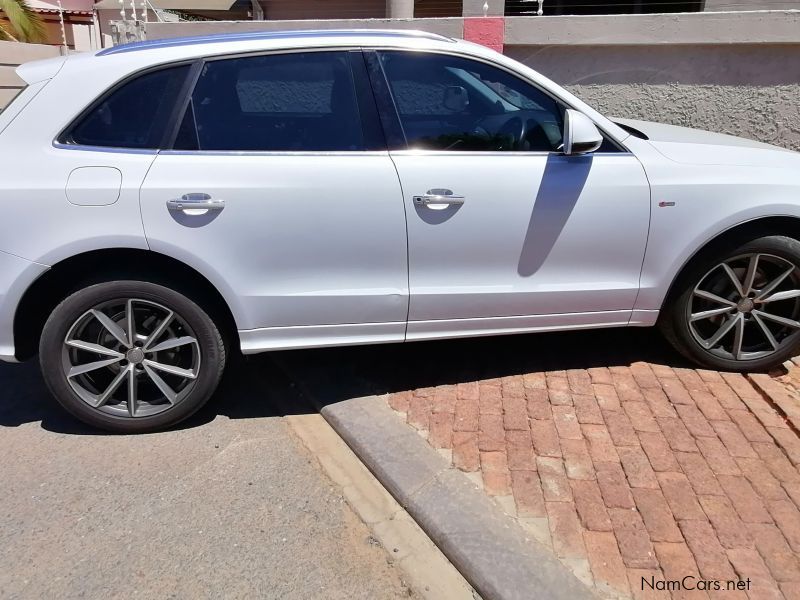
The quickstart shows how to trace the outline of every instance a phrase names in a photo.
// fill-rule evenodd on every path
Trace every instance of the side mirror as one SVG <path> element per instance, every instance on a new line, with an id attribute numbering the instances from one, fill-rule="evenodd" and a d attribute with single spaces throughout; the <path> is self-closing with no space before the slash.
<path id="1" fill-rule="evenodd" d="M 447 109 L 456 113 L 463 112 L 469 104 L 469 99 L 467 91 L 463 86 L 449 86 L 444 89 L 443 106 Z"/>
<path id="2" fill-rule="evenodd" d="M 565 155 L 575 155 L 593 152 L 599 148 L 603 141 L 603 137 L 593 122 L 585 115 L 580 112 L 573 109 L 567 109 L 565 112 L 563 137 L 563 151 Z"/>

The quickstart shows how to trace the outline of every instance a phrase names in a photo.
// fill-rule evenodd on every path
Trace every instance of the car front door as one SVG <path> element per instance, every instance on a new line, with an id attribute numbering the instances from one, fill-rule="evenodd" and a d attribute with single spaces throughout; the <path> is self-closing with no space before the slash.
<path id="1" fill-rule="evenodd" d="M 405 216 L 398 176 L 386 149 L 360 51 L 305 51 L 209 59 L 195 66 L 197 77 L 170 149 L 160 151 L 141 189 L 141 206 L 149 248 L 180 259 L 207 276 L 228 300 L 239 328 L 243 350 L 403 340 L 408 302 Z"/>
<path id="2" fill-rule="evenodd" d="M 487 334 L 555 327 L 626 324 L 630 319 L 638 288 L 650 217 L 649 186 L 642 167 L 635 157 L 609 140 L 595 153 L 569 157 L 560 153 L 564 106 L 538 88 L 503 69 L 471 58 L 442 54 L 388 50 L 367 53 L 369 70 L 387 129 L 395 140 L 391 155 L 401 179 L 408 225 L 410 306 L 407 339 Z"/>

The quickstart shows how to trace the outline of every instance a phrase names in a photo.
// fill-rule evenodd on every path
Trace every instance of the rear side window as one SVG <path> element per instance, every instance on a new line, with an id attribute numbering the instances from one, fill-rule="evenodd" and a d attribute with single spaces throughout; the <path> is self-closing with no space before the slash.
<path id="1" fill-rule="evenodd" d="M 209 61 L 204 65 L 182 120 L 174 148 L 184 150 L 254 151 L 343 151 L 365 149 L 359 107 L 348 52 L 306 52 Z"/>
<path id="2" fill-rule="evenodd" d="M 146 73 L 135 78 L 110 91 L 76 121 L 59 140 L 63 143 L 92 146 L 140 149 L 156 149 L 160 147 L 167 122 L 174 109 L 176 100 L 191 67 L 184 65 Z"/>

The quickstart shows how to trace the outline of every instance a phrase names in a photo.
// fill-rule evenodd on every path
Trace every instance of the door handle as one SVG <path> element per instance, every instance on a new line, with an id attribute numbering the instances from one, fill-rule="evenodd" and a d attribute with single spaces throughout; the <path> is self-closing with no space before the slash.
<path id="1" fill-rule="evenodd" d="M 430 190 L 424 195 L 412 197 L 414 204 L 418 206 L 423 206 L 432 210 L 442 210 L 451 206 L 459 206 L 465 204 L 465 197 L 453 194 L 452 190 L 436 188 Z"/>
<path id="2" fill-rule="evenodd" d="M 213 199 L 209 194 L 203 193 L 188 193 L 183 195 L 180 199 L 173 199 L 166 202 L 167 208 L 172 211 L 177 211 L 202 210 L 219 211 L 223 209 L 225 204 L 224 200 L 218 199 Z"/>

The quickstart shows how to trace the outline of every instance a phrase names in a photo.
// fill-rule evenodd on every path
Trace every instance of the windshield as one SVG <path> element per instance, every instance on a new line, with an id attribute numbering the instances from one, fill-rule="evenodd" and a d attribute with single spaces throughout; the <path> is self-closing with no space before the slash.
<path id="1" fill-rule="evenodd" d="M 483 78 L 480 74 L 457 68 L 449 67 L 447 70 L 467 84 L 492 103 L 500 102 L 506 111 L 521 110 L 544 110 L 544 108 L 532 99 L 525 96 L 501 82 Z"/>

